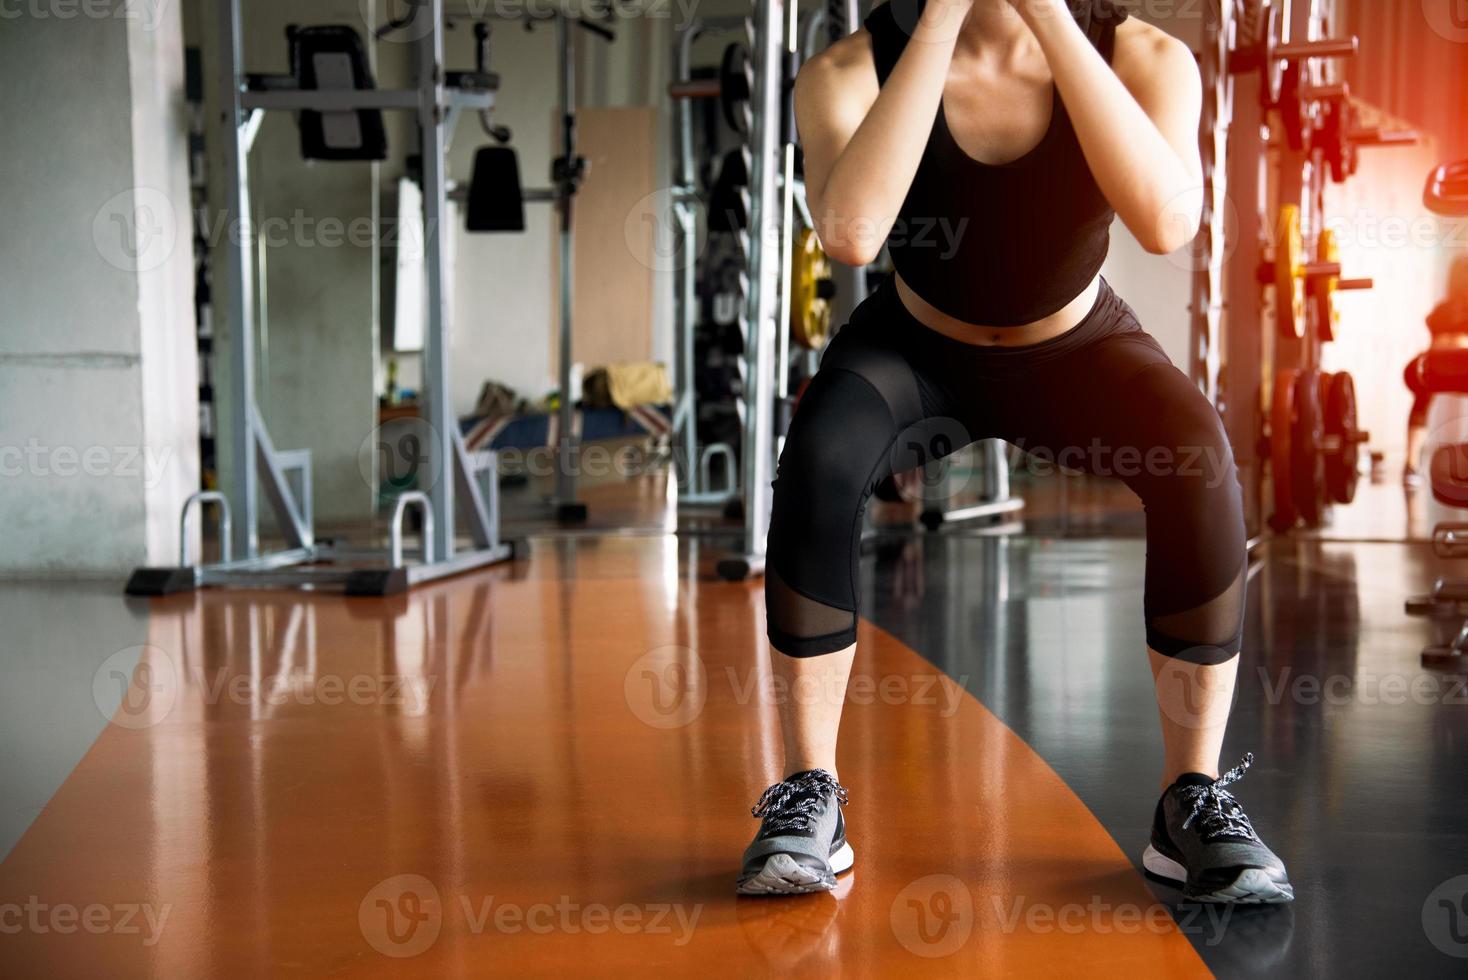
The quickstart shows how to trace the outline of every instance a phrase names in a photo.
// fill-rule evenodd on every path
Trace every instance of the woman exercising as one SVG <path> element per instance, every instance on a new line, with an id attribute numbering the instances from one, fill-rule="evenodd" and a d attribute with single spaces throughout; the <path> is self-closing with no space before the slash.
<path id="1" fill-rule="evenodd" d="M 1283 864 L 1263 843 L 1227 787 L 1253 759 L 1219 777 L 1218 762 L 1238 667 L 1246 584 L 1246 549 L 1240 485 L 1220 417 L 1099 275 L 1115 214 L 1155 254 L 1190 243 L 1200 225 L 1202 170 L 1197 146 L 1202 86 L 1189 48 L 1103 0 L 895 0 L 874 10 L 861 31 L 808 62 L 794 93 L 811 208 L 822 242 L 832 257 L 857 266 L 873 261 L 885 240 L 897 273 L 865 302 L 831 344 L 791 426 L 777 475 L 766 575 L 767 619 L 775 670 L 790 690 L 829 692 L 826 699 L 782 698 L 785 779 L 766 790 L 753 812 L 763 823 L 745 856 L 737 888 L 746 895 L 827 891 L 854 861 L 841 811 L 847 791 L 837 783 L 836 740 L 857 631 L 857 559 L 863 514 L 873 487 L 889 473 L 924 462 L 905 454 L 935 431 L 964 433 L 960 443 L 997 436 L 1056 463 L 1119 476 L 1141 497 L 1147 512 L 1146 633 L 1166 746 L 1162 791 L 1143 865 L 1199 901 L 1280 903 L 1293 897 Z"/>
<path id="2" fill-rule="evenodd" d="M 1468 348 L 1468 257 L 1458 257 L 1450 267 L 1448 297 L 1433 310 L 1426 322 L 1432 338 L 1429 351 Z M 1409 416 L 1407 434 L 1407 459 L 1404 468 L 1404 482 L 1409 489 L 1420 486 L 1422 482 L 1418 467 L 1427 439 L 1427 428 L 1433 393 L 1423 385 L 1422 368 L 1428 353 L 1422 353 L 1409 364 L 1404 375 L 1405 381 L 1414 398 Z"/>

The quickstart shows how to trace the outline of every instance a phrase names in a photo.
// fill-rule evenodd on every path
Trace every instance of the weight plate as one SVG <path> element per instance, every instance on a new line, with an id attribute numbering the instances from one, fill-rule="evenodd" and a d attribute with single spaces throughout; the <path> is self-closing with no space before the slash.
<path id="1" fill-rule="evenodd" d="M 1325 405 L 1324 430 L 1331 443 L 1332 448 L 1325 458 L 1325 473 L 1330 499 L 1339 504 L 1350 504 L 1354 500 L 1359 480 L 1361 434 L 1359 428 L 1356 395 L 1352 375 L 1343 372 L 1331 376 L 1326 394 Z"/>
<path id="2" fill-rule="evenodd" d="M 1311 122 L 1309 108 L 1304 95 L 1301 65 L 1298 61 L 1291 61 L 1283 66 L 1280 93 L 1276 101 L 1279 110 L 1287 144 L 1292 151 L 1302 152 L 1305 148 Z"/>
<path id="3" fill-rule="evenodd" d="M 1331 100 L 1321 110 L 1319 123 L 1315 128 L 1312 138 L 1312 149 L 1319 150 L 1329 167 L 1333 181 L 1339 183 L 1343 182 L 1345 165 L 1343 156 L 1345 148 L 1343 108 L 1339 101 Z"/>
<path id="4" fill-rule="evenodd" d="M 1294 422 L 1291 431 L 1291 487 L 1296 510 L 1307 527 L 1316 528 L 1323 522 L 1325 503 L 1324 438 L 1320 393 L 1320 376 L 1314 371 L 1300 372 L 1296 379 Z"/>
<path id="5" fill-rule="evenodd" d="M 750 75 L 751 61 L 749 49 L 744 45 L 735 41 L 727 46 L 722 57 L 720 69 L 720 92 L 719 99 L 725 121 L 737 134 L 748 135 L 744 111 L 751 99 Z"/>
<path id="6" fill-rule="evenodd" d="M 824 348 L 829 338 L 832 312 L 831 303 L 832 266 L 812 229 L 801 228 L 793 241 L 790 325 L 792 342 L 807 350 L 818 351 Z"/>
<path id="7" fill-rule="evenodd" d="M 1292 445 L 1295 410 L 1295 393 L 1297 374 L 1293 369 L 1283 369 L 1276 375 L 1270 417 L 1270 431 L 1269 444 L 1274 506 L 1273 527 L 1278 531 L 1287 530 L 1295 525 L 1299 516 L 1295 505 L 1292 484 L 1293 474 Z"/>
<path id="8" fill-rule="evenodd" d="M 1286 204 L 1281 208 L 1276 226 L 1276 237 L 1274 271 L 1274 283 L 1276 291 L 1276 318 L 1281 335 L 1298 339 L 1304 337 L 1305 309 L 1305 289 L 1304 276 L 1305 256 L 1301 208 L 1294 204 Z"/>
<path id="9" fill-rule="evenodd" d="M 718 233 L 737 233 L 748 228 L 749 209 L 747 190 L 749 183 L 748 165 L 742 149 L 734 149 L 725 155 L 711 192 L 708 208 L 708 231 Z"/>
<path id="10" fill-rule="evenodd" d="M 1282 38 L 1281 8 L 1277 3 L 1262 4 L 1254 3 L 1249 6 L 1261 8 L 1258 14 L 1246 8 L 1245 23 L 1253 22 L 1254 43 L 1261 75 L 1261 97 L 1267 100 L 1265 109 L 1278 107 L 1282 96 L 1286 63 L 1276 57 L 1276 50 Z"/>
<path id="11" fill-rule="evenodd" d="M 1319 337 L 1324 342 L 1332 342 L 1338 337 L 1340 320 L 1340 311 L 1336 301 L 1340 279 L 1338 275 L 1313 280 L 1310 290 L 1317 304 Z M 1320 233 L 1317 250 L 1319 262 L 1339 265 L 1341 260 L 1340 248 L 1335 233 L 1328 228 Z"/>

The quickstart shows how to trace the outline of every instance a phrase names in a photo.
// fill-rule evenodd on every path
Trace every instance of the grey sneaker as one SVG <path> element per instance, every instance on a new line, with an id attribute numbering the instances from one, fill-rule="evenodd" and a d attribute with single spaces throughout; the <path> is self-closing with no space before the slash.
<path id="1" fill-rule="evenodd" d="M 1248 753 L 1240 764 L 1216 780 L 1198 773 L 1185 774 L 1166 790 L 1158 804 L 1150 842 L 1143 856 L 1143 868 L 1154 876 L 1181 885 L 1184 895 L 1193 901 L 1224 903 L 1286 903 L 1295 898 L 1283 862 L 1262 842 L 1237 800 L 1223 788 L 1240 779 L 1252 764 L 1254 755 Z"/>
<path id="2" fill-rule="evenodd" d="M 828 771 L 818 769 L 797 773 L 767 789 L 750 813 L 763 820 L 759 831 L 745 853 L 736 891 L 743 895 L 793 895 L 833 890 L 837 875 L 851 868 L 855 856 L 847 840 L 841 807 L 847 803 L 847 792 Z"/>

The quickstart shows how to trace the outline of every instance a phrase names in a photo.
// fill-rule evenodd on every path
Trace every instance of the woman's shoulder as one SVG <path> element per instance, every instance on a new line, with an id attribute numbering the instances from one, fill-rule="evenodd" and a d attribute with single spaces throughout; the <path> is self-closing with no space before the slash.
<path id="1" fill-rule="evenodd" d="M 853 74 L 863 72 L 870 73 L 873 69 L 873 43 L 871 33 L 864 27 L 856 32 L 838 41 L 809 59 L 802 65 L 799 75 L 807 85 L 815 81 L 840 81 L 850 78 Z"/>
<path id="2" fill-rule="evenodd" d="M 1122 79 L 1173 76 L 1180 72 L 1197 75 L 1197 59 L 1190 47 L 1178 38 L 1138 17 L 1128 17 L 1116 27 L 1116 44 L 1113 66 Z"/>

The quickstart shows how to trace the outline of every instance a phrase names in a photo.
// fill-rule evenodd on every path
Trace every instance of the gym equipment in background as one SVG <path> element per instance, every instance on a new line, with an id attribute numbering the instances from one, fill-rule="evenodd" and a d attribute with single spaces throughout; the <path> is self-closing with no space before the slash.
<path id="1" fill-rule="evenodd" d="M 1313 369 L 1301 371 L 1287 368 L 1276 372 L 1267 445 L 1272 466 L 1274 500 L 1277 529 L 1287 529 L 1300 519 L 1309 527 L 1319 526 L 1329 505 L 1353 503 L 1359 478 L 1360 448 L 1371 436 L 1358 427 L 1354 380 L 1349 373 L 1326 373 Z"/>
<path id="2" fill-rule="evenodd" d="M 1321 371 L 1322 346 L 1335 340 L 1342 325 L 1339 301 L 1343 292 L 1373 288 L 1372 280 L 1346 277 L 1335 235 L 1327 228 L 1325 187 L 1354 177 L 1362 148 L 1411 145 L 1418 134 L 1371 123 L 1340 75 L 1341 64 L 1360 50 L 1356 36 L 1337 37 L 1334 0 L 1233 0 L 1211 8 L 1201 65 L 1204 79 L 1204 226 L 1194 285 L 1191 373 L 1223 413 L 1245 488 L 1246 514 L 1252 547 L 1265 541 L 1264 525 L 1280 533 L 1301 524 L 1319 527 L 1330 507 L 1354 499 L 1361 446 L 1368 437 L 1358 424 L 1353 378 Z M 1229 240 L 1224 224 L 1234 217 L 1257 218 L 1258 235 Z"/>
<path id="3" fill-rule="evenodd" d="M 832 277 L 832 264 L 822 248 L 815 232 L 808 228 L 801 228 L 795 237 L 790 275 L 792 280 L 790 331 L 792 342 L 806 350 L 816 352 L 823 350 L 830 338 L 832 323 L 831 301 L 835 295 L 835 283 Z"/>
<path id="4" fill-rule="evenodd" d="M 1304 338 L 1308 320 L 1308 304 L 1312 299 L 1317 305 L 1317 324 L 1322 342 L 1332 341 L 1340 316 L 1334 300 L 1338 292 L 1373 289 L 1374 281 L 1368 278 L 1343 279 L 1338 245 L 1331 229 L 1321 229 L 1317 235 L 1317 255 L 1313 261 L 1307 260 L 1301 208 L 1294 203 L 1282 205 L 1276 224 L 1275 260 L 1261 265 L 1261 282 L 1274 288 L 1278 329 L 1284 337 Z"/>
<path id="5" fill-rule="evenodd" d="M 740 450 L 743 527 L 739 549 L 717 563 L 719 575 L 733 581 L 763 575 L 773 494 L 772 486 L 777 452 L 776 421 L 778 335 L 783 333 L 781 283 L 784 275 L 779 261 L 787 254 L 791 226 L 782 220 L 780 177 L 794 178 L 785 161 L 793 159 L 795 133 L 789 124 L 791 88 L 785 39 L 795 23 L 796 9 L 792 0 L 756 0 L 746 26 L 750 55 L 747 68 L 750 99 L 737 108 L 739 133 L 745 137 L 749 177 L 747 228 L 738 235 L 748 277 L 739 321 L 744 341 L 744 408 Z"/>
<path id="6" fill-rule="evenodd" d="M 756 0 L 751 17 L 730 21 L 701 20 L 685 30 L 676 53 L 679 74 L 668 91 L 675 104 L 675 158 L 679 161 L 673 211 L 683 259 L 675 297 L 680 341 L 676 441 L 680 446 L 682 502 L 695 507 L 724 501 L 727 515 L 742 519 L 740 546 L 717 566 L 721 576 L 735 580 L 763 574 L 782 401 L 788 394 L 789 267 L 794 185 L 794 131 L 790 94 L 797 60 L 790 44 L 797 10 L 785 0 Z M 718 179 L 710 190 L 707 230 L 732 235 L 739 257 L 737 328 L 742 348 L 735 399 L 739 422 L 738 495 L 710 488 L 712 458 L 735 462 L 732 447 L 720 443 L 698 450 L 696 380 L 693 351 L 696 326 L 697 204 L 701 198 L 693 171 L 692 104 L 697 99 L 717 99 L 722 117 L 744 144 L 724 156 Z M 691 78 L 691 46 L 699 36 L 726 32 L 742 27 L 746 38 L 725 46 L 716 80 Z"/>
<path id="7" fill-rule="evenodd" d="M 737 105 L 733 96 L 741 91 L 747 101 L 750 87 L 742 69 L 731 79 L 732 67 L 742 57 L 731 53 L 740 43 L 727 45 L 718 78 L 694 78 L 691 51 L 698 39 L 731 33 L 744 27 L 744 18 L 704 19 L 692 23 L 679 35 L 674 54 L 675 77 L 668 90 L 674 105 L 672 135 L 674 165 L 671 210 L 675 239 L 674 289 L 675 395 L 672 425 L 673 461 L 680 509 L 726 506 L 739 495 L 736 447 L 723 441 L 700 445 L 701 394 L 699 360 L 697 354 L 701 310 L 698 279 L 702 254 L 699 233 L 699 210 L 705 199 L 694 149 L 694 107 L 697 100 L 716 99 L 725 120 L 733 128 Z M 748 170 L 743 149 L 734 149 L 724 156 L 715 182 L 707 196 L 705 234 L 741 234 L 748 224 Z M 747 408 L 743 400 L 745 363 L 741 355 L 733 359 L 727 380 L 717 386 L 732 405 L 741 425 Z M 723 482 L 715 483 L 714 464 L 723 461 Z"/>
<path id="8" fill-rule="evenodd" d="M 550 188 L 525 190 L 522 186 L 517 154 L 507 145 L 513 136 L 506 127 L 495 125 L 487 115 L 481 117 L 486 132 L 499 143 L 478 149 L 467 191 L 460 189 L 455 196 L 464 199 L 467 232 L 516 233 L 525 231 L 525 203 L 551 203 L 557 211 L 559 256 L 557 268 L 559 321 L 557 337 L 559 388 L 554 453 L 557 464 L 551 503 L 557 520 L 564 524 L 582 524 L 588 519 L 588 506 L 578 499 L 577 480 L 579 444 L 573 374 L 574 201 L 588 173 L 588 161 L 577 153 L 574 29 L 610 42 L 615 40 L 615 33 L 598 23 L 556 12 L 560 153 L 552 162 Z M 487 71 L 489 27 L 481 21 L 475 25 L 477 43 L 476 75 L 492 79 L 497 87 L 499 77 Z M 533 29 L 539 20 L 526 19 L 526 30 Z"/>
<path id="9" fill-rule="evenodd" d="M 1468 580 L 1444 578 L 1437 579 L 1431 593 L 1407 599 L 1406 614 L 1430 619 L 1435 637 L 1420 655 L 1424 667 L 1458 669 L 1468 666 Z M 1429 481 L 1434 499 L 1446 506 L 1459 509 L 1468 508 L 1468 433 L 1460 432 L 1450 437 L 1453 441 L 1434 447 L 1429 466 Z M 1468 350 L 1429 350 L 1414 363 L 1421 389 L 1435 394 L 1468 395 Z M 1468 160 L 1438 167 L 1429 176 L 1424 193 L 1424 203 L 1434 214 L 1455 218 L 1468 217 Z M 1432 544 L 1435 557 L 1446 560 L 1468 558 L 1468 522 L 1441 522 L 1434 528 Z"/>
<path id="10" fill-rule="evenodd" d="M 467 231 L 477 233 L 517 233 L 525 231 L 525 196 L 522 190 L 517 153 L 509 146 L 485 146 L 476 151 L 471 180 L 465 200 L 465 225 Z"/>
<path id="11" fill-rule="evenodd" d="M 1434 213 L 1449 217 L 1468 217 L 1468 160 L 1441 166 L 1430 175 L 1424 191 L 1424 203 Z"/>
<path id="12" fill-rule="evenodd" d="M 265 111 L 286 111 L 321 120 L 303 129 L 303 151 L 327 153 L 334 160 L 377 159 L 380 149 L 369 114 L 390 110 L 414 112 L 421 142 L 427 310 L 422 386 L 428 445 L 415 445 L 415 464 L 434 468 L 441 475 L 424 491 L 401 494 L 391 517 L 389 550 L 357 550 L 316 540 L 311 505 L 310 452 L 276 450 L 259 411 L 255 391 L 254 297 L 251 250 L 235 236 L 223 236 L 218 250 L 227 283 L 231 344 L 220 353 L 230 370 L 232 472 L 225 493 L 201 492 L 186 500 L 180 519 L 185 526 L 194 507 L 212 503 L 221 509 L 221 561 L 210 565 L 193 561 L 185 532 L 179 567 L 136 569 L 127 586 L 129 594 L 157 595 L 209 586 L 338 587 L 350 594 L 381 595 L 514 557 L 514 547 L 500 538 L 495 458 L 493 452 L 467 453 L 450 403 L 447 346 L 449 311 L 444 280 L 447 198 L 446 149 L 459 110 L 488 111 L 494 104 L 493 90 L 452 88 L 443 71 L 443 0 L 422 0 L 407 13 L 418 28 L 415 49 L 417 87 L 403 90 L 375 90 L 349 28 L 291 31 L 293 72 L 288 76 L 247 76 L 243 70 L 240 0 L 218 0 L 214 7 L 219 27 L 219 90 L 224 118 L 224 227 L 237 227 L 250 215 L 249 153 Z M 258 491 L 263 490 L 286 542 L 283 551 L 260 553 Z M 410 565 L 403 556 L 404 518 L 409 507 L 422 513 L 422 561 Z M 456 518 L 461 518 L 474 544 L 467 551 L 456 548 Z"/>

